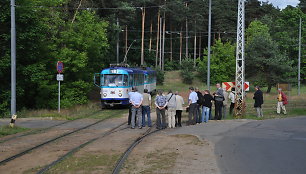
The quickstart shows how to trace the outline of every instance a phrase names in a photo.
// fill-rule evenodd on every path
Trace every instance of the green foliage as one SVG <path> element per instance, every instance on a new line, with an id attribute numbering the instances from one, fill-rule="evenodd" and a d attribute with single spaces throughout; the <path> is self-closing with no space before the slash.
<path id="1" fill-rule="evenodd" d="M 235 79 L 235 46 L 230 43 L 231 42 L 222 43 L 221 40 L 217 40 L 215 44 L 211 47 L 211 51 L 212 51 L 211 56 L 210 73 L 211 75 L 210 80 L 211 78 L 211 83 L 216 83 L 232 81 Z M 201 77 L 206 77 L 207 75 L 207 56 L 203 56 L 203 60 L 198 59 L 198 71 Z M 204 50 L 204 55 L 207 55 L 208 53 L 207 49 Z M 206 79 L 202 78 L 200 78 L 204 80 Z"/>
<path id="2" fill-rule="evenodd" d="M 24 108 L 57 108 L 57 92 L 56 70 L 55 66 L 57 61 L 62 61 L 64 64 L 64 81 L 61 86 L 62 102 L 62 107 L 69 107 L 78 104 L 83 104 L 88 101 L 87 94 L 92 87 L 92 73 L 99 71 L 105 66 L 107 54 L 109 48 L 106 28 L 108 27 L 108 23 L 100 19 L 94 12 L 88 11 L 82 11 L 76 12 L 76 17 L 73 23 L 70 21 L 69 16 L 66 11 L 54 8 L 26 8 L 23 6 L 62 6 L 67 5 L 68 0 L 56 1 L 52 0 L 40 1 L 21 0 L 16 3 L 20 6 L 16 8 L 17 41 L 17 45 L 16 49 L 17 55 L 17 109 Z M 2 45 L 9 43 L 9 33 L 10 29 L 8 27 L 1 31 L 1 37 L 0 46 L 1 50 L 0 69 L 0 76 L 4 83 L 0 84 L 0 91 L 9 91 L 10 75 L 10 52 L 9 48 Z M 8 92 L 2 92 L 0 95 L 0 100 L 5 102 L 1 102 L 0 107 L 0 111 L 1 115 L 8 112 L 9 100 L 10 96 Z M 1 0 L 1 13 L 2 9 L 6 13 L 0 15 L 0 25 L 6 24 L 10 21 L 9 8 L 9 1 L 5 1 L 3 8 Z"/>
<path id="3" fill-rule="evenodd" d="M 192 84 L 192 82 L 194 78 L 194 64 L 193 60 L 189 58 L 185 58 L 182 62 L 181 71 L 181 75 L 183 79 L 183 83 L 188 84 Z"/>
<path id="4" fill-rule="evenodd" d="M 295 8 L 288 6 L 288 7 L 279 12 L 278 16 L 267 16 L 260 20 L 269 26 L 271 32 L 270 33 L 272 38 L 278 45 L 279 50 L 291 60 L 293 61 L 293 66 L 297 68 L 298 60 L 298 41 L 299 23 L 300 17 L 304 22 L 306 19 L 306 15 L 299 8 Z M 306 31 L 306 26 L 302 23 L 302 55 L 305 55 L 306 51 L 303 48 L 303 43 L 305 43 L 305 37 Z M 306 61 L 305 57 L 302 57 L 302 68 L 301 75 L 305 77 L 306 71 L 305 63 Z M 292 76 L 297 76 L 297 71 L 288 72 Z"/>
<path id="5" fill-rule="evenodd" d="M 1 137 L 14 134 L 21 132 L 27 131 L 30 129 L 26 128 L 18 127 L 16 126 L 12 128 L 8 126 L 1 126 L 0 129 L 0 137 Z"/>
<path id="6" fill-rule="evenodd" d="M 254 37 L 261 36 L 266 37 L 270 37 L 269 31 L 269 27 L 266 25 L 265 25 L 261 22 L 257 20 L 256 20 L 252 22 L 251 22 L 249 26 L 246 31 L 247 43 L 252 41 Z"/>
<path id="7" fill-rule="evenodd" d="M 165 73 L 158 68 L 156 70 L 155 68 L 156 74 L 156 80 L 157 82 L 156 81 L 157 85 L 162 85 L 164 83 Z"/>
<path id="8" fill-rule="evenodd" d="M 167 61 L 165 64 L 165 67 L 164 67 L 166 71 L 171 71 L 180 69 L 180 66 L 179 61 L 173 61 L 175 60 L 171 61 Z"/>
<path id="9" fill-rule="evenodd" d="M 286 56 L 279 51 L 277 43 L 273 41 L 268 31 L 267 26 L 259 22 L 255 21 L 253 25 L 252 22 L 250 26 L 247 30 L 248 36 L 248 41 L 246 47 L 246 56 L 245 60 L 246 64 L 246 76 L 253 79 L 255 84 L 260 84 L 263 86 L 268 85 L 268 92 L 271 87 L 277 83 L 282 82 L 290 82 L 290 75 L 286 72 L 292 72 L 292 64 L 293 62 L 289 60 Z M 266 28 L 263 30 L 261 29 Z"/>

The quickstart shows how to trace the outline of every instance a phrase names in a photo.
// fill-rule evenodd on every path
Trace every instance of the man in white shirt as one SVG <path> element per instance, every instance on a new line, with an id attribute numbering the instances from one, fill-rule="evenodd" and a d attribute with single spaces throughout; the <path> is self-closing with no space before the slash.
<path id="1" fill-rule="evenodd" d="M 129 104 L 130 102 L 129 106 L 129 110 L 128 121 L 128 125 L 132 124 L 131 123 L 132 113 L 132 107 L 131 100 L 130 100 L 132 95 L 134 94 L 135 88 L 136 87 L 132 87 L 132 89 L 129 93 L 128 91 L 129 99 Z"/>
<path id="2" fill-rule="evenodd" d="M 231 103 L 230 106 L 230 112 L 229 110 L 230 115 L 232 115 L 235 104 L 235 89 L 233 86 L 231 89 L 231 93 L 230 93 L 228 98 L 229 98 Z"/>
<path id="3" fill-rule="evenodd" d="M 189 125 L 193 125 L 196 124 L 197 104 L 198 96 L 196 92 L 195 92 L 193 87 L 190 87 L 189 89 L 190 93 L 189 98 L 189 116 L 188 114 L 189 120 L 188 119 Z"/>
<path id="4" fill-rule="evenodd" d="M 141 107 L 143 99 L 142 93 L 141 95 L 137 90 L 137 88 L 135 88 L 135 92 L 133 94 L 130 99 L 130 101 L 132 105 L 132 113 L 131 124 L 131 128 L 134 129 L 135 127 L 135 119 L 137 115 L 138 124 L 138 128 L 141 129 L 142 127 L 142 109 Z"/>

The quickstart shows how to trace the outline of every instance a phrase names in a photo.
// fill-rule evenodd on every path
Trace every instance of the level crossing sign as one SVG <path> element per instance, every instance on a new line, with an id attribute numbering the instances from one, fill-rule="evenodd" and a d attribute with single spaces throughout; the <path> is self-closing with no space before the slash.
<path id="1" fill-rule="evenodd" d="M 222 88 L 225 88 L 226 91 L 231 91 L 231 88 L 236 86 L 236 83 L 234 82 L 223 82 L 222 84 Z M 244 89 L 245 91 L 249 91 L 249 82 L 244 82 Z"/>

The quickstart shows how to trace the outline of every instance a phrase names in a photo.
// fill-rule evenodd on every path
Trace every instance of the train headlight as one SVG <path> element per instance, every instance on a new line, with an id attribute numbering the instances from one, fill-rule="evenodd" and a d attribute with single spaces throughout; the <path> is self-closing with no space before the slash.
<path id="1" fill-rule="evenodd" d="M 107 93 L 103 93 L 103 97 L 106 97 L 107 95 Z"/>
<path id="2" fill-rule="evenodd" d="M 122 97 L 122 93 L 119 93 L 118 96 L 121 97 Z"/>

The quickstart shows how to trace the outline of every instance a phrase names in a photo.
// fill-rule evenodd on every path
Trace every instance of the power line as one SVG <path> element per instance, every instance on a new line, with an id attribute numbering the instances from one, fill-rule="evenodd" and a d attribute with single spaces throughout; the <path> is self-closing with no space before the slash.
<path id="1" fill-rule="evenodd" d="M 126 7 L 122 8 L 124 7 L 111 7 L 107 8 L 103 7 L 105 8 L 97 7 L 82 7 L 78 8 L 72 7 L 65 7 L 49 6 L 30 6 L 16 5 L 16 7 L 21 8 L 42 8 L 59 9 L 66 9 L 73 10 L 77 9 L 82 10 L 130 10 L 134 8 L 136 9 L 140 9 L 147 8 L 145 9 L 154 8 L 160 8 L 164 6 L 152 6 L 142 7 L 136 6 Z"/>

